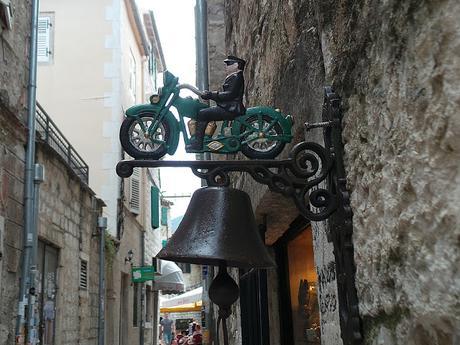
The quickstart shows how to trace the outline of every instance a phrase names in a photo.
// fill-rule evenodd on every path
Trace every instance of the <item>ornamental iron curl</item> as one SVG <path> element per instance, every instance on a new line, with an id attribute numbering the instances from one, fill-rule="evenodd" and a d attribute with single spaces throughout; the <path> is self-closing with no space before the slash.
<path id="1" fill-rule="evenodd" d="M 117 164 L 117 174 L 122 177 L 130 177 L 135 167 L 147 167 L 151 168 L 164 167 L 190 167 L 193 173 L 198 177 L 206 180 L 208 186 L 229 186 L 231 181 L 229 172 L 245 172 L 251 175 L 254 180 L 268 186 L 270 190 L 292 198 L 300 212 L 305 217 L 313 221 L 323 220 L 329 217 L 337 208 L 336 196 L 329 191 L 318 187 L 321 182 L 326 179 L 333 165 L 329 152 L 319 144 L 311 142 L 302 142 L 295 146 L 286 160 L 259 160 L 209 161 L 169 161 L 147 160 L 123 160 Z M 319 211 L 315 212 L 310 210 L 309 203 Z"/>

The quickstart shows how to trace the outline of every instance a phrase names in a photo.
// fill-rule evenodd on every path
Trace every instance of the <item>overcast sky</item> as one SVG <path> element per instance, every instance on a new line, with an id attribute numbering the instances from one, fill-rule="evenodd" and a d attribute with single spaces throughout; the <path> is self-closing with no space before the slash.
<path id="1" fill-rule="evenodd" d="M 195 0 L 137 0 L 139 6 L 141 11 L 146 9 L 153 10 L 157 26 L 166 63 L 167 69 L 179 78 L 180 83 L 196 84 L 195 77 L 195 35 L 194 12 Z M 193 175 L 190 169 L 168 168 L 161 168 L 161 174 L 162 190 L 165 195 L 192 194 L 194 190 L 201 186 L 201 180 Z M 175 204 L 171 210 L 172 219 L 185 213 L 189 200 L 188 198 L 175 198 L 170 200 Z M 181 136 L 179 147 L 176 153 L 173 157 L 166 155 L 165 160 L 194 160 L 194 154 L 185 154 L 184 144 Z"/>

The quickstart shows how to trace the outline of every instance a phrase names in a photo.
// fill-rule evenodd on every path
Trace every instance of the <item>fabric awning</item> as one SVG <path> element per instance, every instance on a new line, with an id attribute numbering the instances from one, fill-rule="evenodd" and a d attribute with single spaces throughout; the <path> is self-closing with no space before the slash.
<path id="1" fill-rule="evenodd" d="M 169 313 L 190 312 L 200 312 L 202 307 L 202 302 L 200 299 L 200 301 L 193 303 L 185 304 L 172 307 L 161 307 L 160 310 L 161 313 Z"/>
<path id="2" fill-rule="evenodd" d="M 161 260 L 161 275 L 156 276 L 152 286 L 153 290 L 163 290 L 176 291 L 180 292 L 185 291 L 185 285 L 182 271 L 174 262 Z"/>
<path id="3" fill-rule="evenodd" d="M 177 296 L 167 299 L 161 299 L 160 306 L 160 308 L 172 307 L 190 304 L 195 303 L 201 301 L 202 297 L 203 288 L 199 286 L 199 288 L 194 289 Z"/>

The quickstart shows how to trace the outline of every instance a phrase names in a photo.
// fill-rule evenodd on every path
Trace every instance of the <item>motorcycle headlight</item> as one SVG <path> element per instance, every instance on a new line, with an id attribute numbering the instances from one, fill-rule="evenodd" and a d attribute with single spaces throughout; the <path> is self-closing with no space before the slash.
<path id="1" fill-rule="evenodd" d="M 160 95 L 156 94 L 154 94 L 150 96 L 150 102 L 151 104 L 155 104 L 159 102 L 160 100 Z"/>

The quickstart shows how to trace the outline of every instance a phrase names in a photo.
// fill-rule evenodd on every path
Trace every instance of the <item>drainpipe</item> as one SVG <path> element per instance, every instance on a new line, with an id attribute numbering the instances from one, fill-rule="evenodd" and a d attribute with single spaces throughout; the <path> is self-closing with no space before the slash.
<path id="1" fill-rule="evenodd" d="M 30 256 L 30 264 L 29 281 L 30 285 L 28 299 L 28 329 L 27 336 L 28 344 L 34 345 L 38 343 L 38 331 L 37 327 L 38 323 L 35 318 L 36 314 L 36 301 L 37 303 L 36 294 L 37 262 L 38 239 L 38 224 L 39 198 L 39 187 L 45 178 L 45 173 L 44 166 L 40 164 L 35 164 L 34 183 L 34 199 L 33 228 L 37 230 L 33 234 L 31 251 Z"/>
<path id="2" fill-rule="evenodd" d="M 209 90 L 208 57 L 207 22 L 207 0 L 196 0 L 195 13 L 196 46 L 197 72 L 197 85 L 200 90 Z M 214 316 L 213 305 L 208 296 L 208 289 L 214 276 L 214 266 L 207 266 L 207 273 L 205 277 L 203 277 L 203 294 L 202 298 L 205 308 L 205 317 L 206 327 L 209 333 L 209 341 L 206 345 L 210 345 L 214 343 L 215 336 L 214 325 Z M 210 152 L 200 156 L 200 159 L 211 160 Z M 202 184 L 206 185 L 205 181 L 203 180 Z"/>
<path id="3" fill-rule="evenodd" d="M 32 0 L 31 23 L 31 33 L 29 51 L 29 73 L 28 96 L 28 133 L 26 154 L 25 169 L 24 224 L 22 262 L 18 304 L 18 313 L 16 321 L 16 342 L 23 342 L 23 333 L 26 325 L 25 314 L 25 306 L 27 303 L 30 285 L 28 281 L 31 262 L 30 258 L 32 249 L 34 245 L 33 240 L 36 236 L 36 230 L 34 218 L 34 175 L 35 153 L 35 124 L 36 102 L 37 57 L 37 34 L 39 7 L 39 0 Z"/>
<path id="4" fill-rule="evenodd" d="M 140 297 L 141 301 L 140 302 L 140 326 L 139 343 L 140 345 L 144 345 L 144 329 L 145 317 L 144 313 L 145 309 L 144 307 L 145 297 L 145 283 L 140 283 L 141 294 Z M 142 231 L 141 236 L 141 266 L 145 266 L 145 231 Z"/>
<path id="5" fill-rule="evenodd" d="M 97 226 L 99 230 L 99 250 L 100 254 L 99 259 L 99 287 L 98 324 L 98 345 L 104 345 L 105 341 L 105 231 L 107 227 L 107 218 L 99 216 L 97 220 Z"/>

